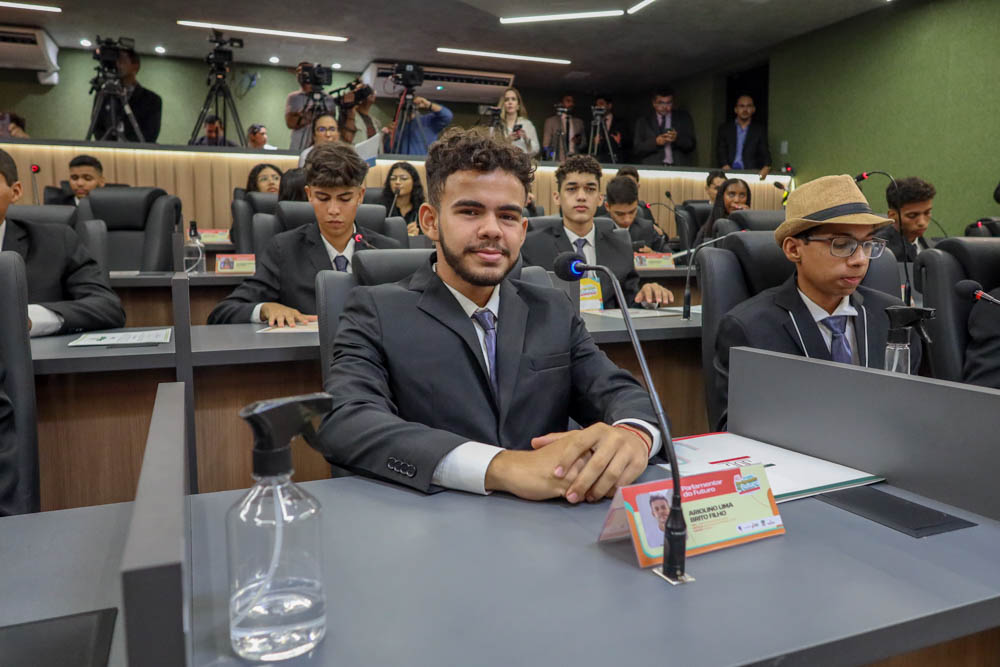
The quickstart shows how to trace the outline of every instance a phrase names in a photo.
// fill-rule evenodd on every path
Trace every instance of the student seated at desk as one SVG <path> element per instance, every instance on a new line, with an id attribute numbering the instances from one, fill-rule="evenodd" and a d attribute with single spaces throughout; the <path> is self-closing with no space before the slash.
<path id="1" fill-rule="evenodd" d="M 351 146 L 339 142 L 314 146 L 306 161 L 306 194 L 318 221 L 276 235 L 257 257 L 255 274 L 237 287 L 231 295 L 217 305 L 208 318 L 208 324 L 267 322 L 273 326 L 292 326 L 316 320 L 315 275 L 322 270 L 352 271 L 351 263 L 354 253 L 369 248 L 400 248 L 396 241 L 355 224 L 355 216 L 364 196 L 364 180 L 368 167 Z M 354 241 L 357 233 L 364 235 L 361 244 Z"/>
<path id="2" fill-rule="evenodd" d="M 715 343 L 716 393 L 725 398 L 728 392 L 730 347 L 743 346 L 874 368 L 883 369 L 889 326 L 885 307 L 903 304 L 899 298 L 859 285 L 868 270 L 870 258 L 879 258 L 885 247 L 885 241 L 875 236 L 876 230 L 891 221 L 873 214 L 864 196 L 849 175 L 823 177 L 802 185 L 789 195 L 785 220 L 775 232 L 775 239 L 796 269 L 783 285 L 766 290 L 733 308 L 721 321 Z M 911 372 L 919 368 L 921 349 L 919 337 L 911 333 Z M 725 429 L 726 414 L 716 430 Z M 781 378 L 761 379 L 774 382 Z"/>
<path id="3" fill-rule="evenodd" d="M 533 171 L 528 154 L 481 131 L 453 129 L 432 145 L 426 165 L 429 201 L 420 207 L 420 225 L 437 248 L 427 264 L 410 277 L 394 284 L 356 288 L 346 304 L 334 343 L 333 360 L 325 388 L 333 397 L 333 408 L 316 436 L 319 448 L 334 465 L 427 492 L 450 488 L 476 493 L 505 491 L 530 500 L 564 497 L 571 503 L 599 500 L 637 478 L 660 445 L 649 396 L 629 373 L 618 368 L 597 348 L 575 309 L 560 291 L 507 278 L 517 261 L 527 225 L 522 213 Z M 588 428 L 564 433 L 570 417 Z"/>
<path id="4" fill-rule="evenodd" d="M 0 250 L 17 252 L 25 260 L 27 281 L 29 329 L 31 337 L 122 327 L 125 323 L 125 315 L 118 297 L 111 289 L 104 274 L 69 225 L 22 222 L 6 216 L 8 207 L 19 199 L 22 191 L 14 161 L 7 152 L 0 150 Z"/>
<path id="5" fill-rule="evenodd" d="M 933 203 L 936 191 L 932 184 L 919 178 L 910 177 L 897 180 L 895 184 L 890 183 L 886 190 L 886 199 L 889 209 L 888 214 L 893 224 L 882 228 L 876 233 L 880 237 L 886 239 L 888 247 L 899 262 L 914 262 L 919 253 L 937 244 L 923 237 L 931 222 Z"/>
<path id="6" fill-rule="evenodd" d="M 616 176 L 606 186 L 606 211 L 618 227 L 628 230 L 634 252 L 669 252 L 668 237 L 655 223 L 639 217 L 638 187 L 634 180 L 626 176 Z"/>
<path id="7" fill-rule="evenodd" d="M 524 241 L 522 252 L 525 265 L 540 266 L 552 271 L 556 256 L 564 252 L 574 251 L 586 259 L 588 264 L 600 264 L 608 267 L 620 281 L 626 301 L 636 304 L 646 302 L 665 304 L 674 301 L 671 292 L 657 283 L 648 283 L 640 288 L 638 275 L 634 267 L 634 257 L 630 243 L 626 250 L 613 242 L 613 225 L 603 226 L 595 224 L 594 216 L 601 198 L 599 187 L 601 168 L 596 159 L 588 155 L 571 155 L 556 171 L 557 191 L 553 193 L 555 205 L 562 210 L 563 225 L 548 227 L 529 233 Z M 617 309 L 613 286 L 605 276 L 600 275 L 601 296 L 604 309 Z"/>
<path id="8" fill-rule="evenodd" d="M 963 380 L 968 383 L 1000 389 L 1000 306 L 980 299 L 973 307 L 968 320 L 968 331 L 969 337 L 966 350 Z M 1000 299 L 1000 287 L 989 292 L 992 297 Z"/>

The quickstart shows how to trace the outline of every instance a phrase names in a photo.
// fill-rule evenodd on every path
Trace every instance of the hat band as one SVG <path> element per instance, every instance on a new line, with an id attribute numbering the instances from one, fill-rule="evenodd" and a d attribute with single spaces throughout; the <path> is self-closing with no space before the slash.
<path id="1" fill-rule="evenodd" d="M 816 212 L 809 215 L 803 216 L 803 219 L 811 221 L 823 221 L 852 214 L 873 214 L 871 208 L 865 203 L 849 203 L 839 205 Z"/>

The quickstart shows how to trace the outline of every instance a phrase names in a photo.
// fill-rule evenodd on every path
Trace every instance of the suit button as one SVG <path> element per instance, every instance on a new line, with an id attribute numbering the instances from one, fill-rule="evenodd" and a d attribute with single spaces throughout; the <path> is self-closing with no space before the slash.
<path id="1" fill-rule="evenodd" d="M 407 468 L 407 473 L 406 471 L 407 476 L 412 478 L 415 475 L 416 471 L 416 467 L 412 465 L 408 465 Z"/>

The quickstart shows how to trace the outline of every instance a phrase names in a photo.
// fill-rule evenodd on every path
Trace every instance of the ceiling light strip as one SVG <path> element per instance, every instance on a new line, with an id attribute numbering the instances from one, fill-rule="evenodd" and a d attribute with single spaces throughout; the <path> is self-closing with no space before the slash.
<path id="1" fill-rule="evenodd" d="M 349 38 L 339 36 L 299 32 L 278 30 L 241 26 L 184 20 L 178 20 L 177 24 L 182 26 L 248 33 L 282 37 L 287 37 L 325 41 L 346 42 Z"/>
<path id="2" fill-rule="evenodd" d="M 631 15 L 636 13 L 650 4 L 651 4 L 656 0 L 643 0 L 627 10 L 627 14 Z"/>
<path id="3" fill-rule="evenodd" d="M 58 7 L 52 6 L 10 2 L 0 1 L 0 7 L 4 8 L 28 10 L 58 13 L 62 13 L 62 9 Z"/>
<path id="4" fill-rule="evenodd" d="M 500 18 L 500 24 L 511 24 L 582 19 L 609 17 L 624 16 L 625 10 L 615 10 L 584 12 L 520 17 Z"/>
<path id="5" fill-rule="evenodd" d="M 504 59 L 516 60 L 554 64 L 567 65 L 572 64 L 570 60 L 510 54 L 461 49 L 442 47 L 438 47 L 437 51 L 443 53 L 466 55 Z"/>

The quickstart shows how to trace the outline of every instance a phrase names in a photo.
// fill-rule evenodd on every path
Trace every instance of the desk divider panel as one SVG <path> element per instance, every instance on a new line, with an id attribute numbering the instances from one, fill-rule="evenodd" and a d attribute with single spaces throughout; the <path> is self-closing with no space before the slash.
<path id="1" fill-rule="evenodd" d="M 1000 495 L 996 491 L 1000 445 L 1000 391 L 976 386 L 901 374 L 747 348 L 734 348 L 731 353 L 728 422 L 730 432 L 885 477 L 892 485 L 1000 521 Z"/>

